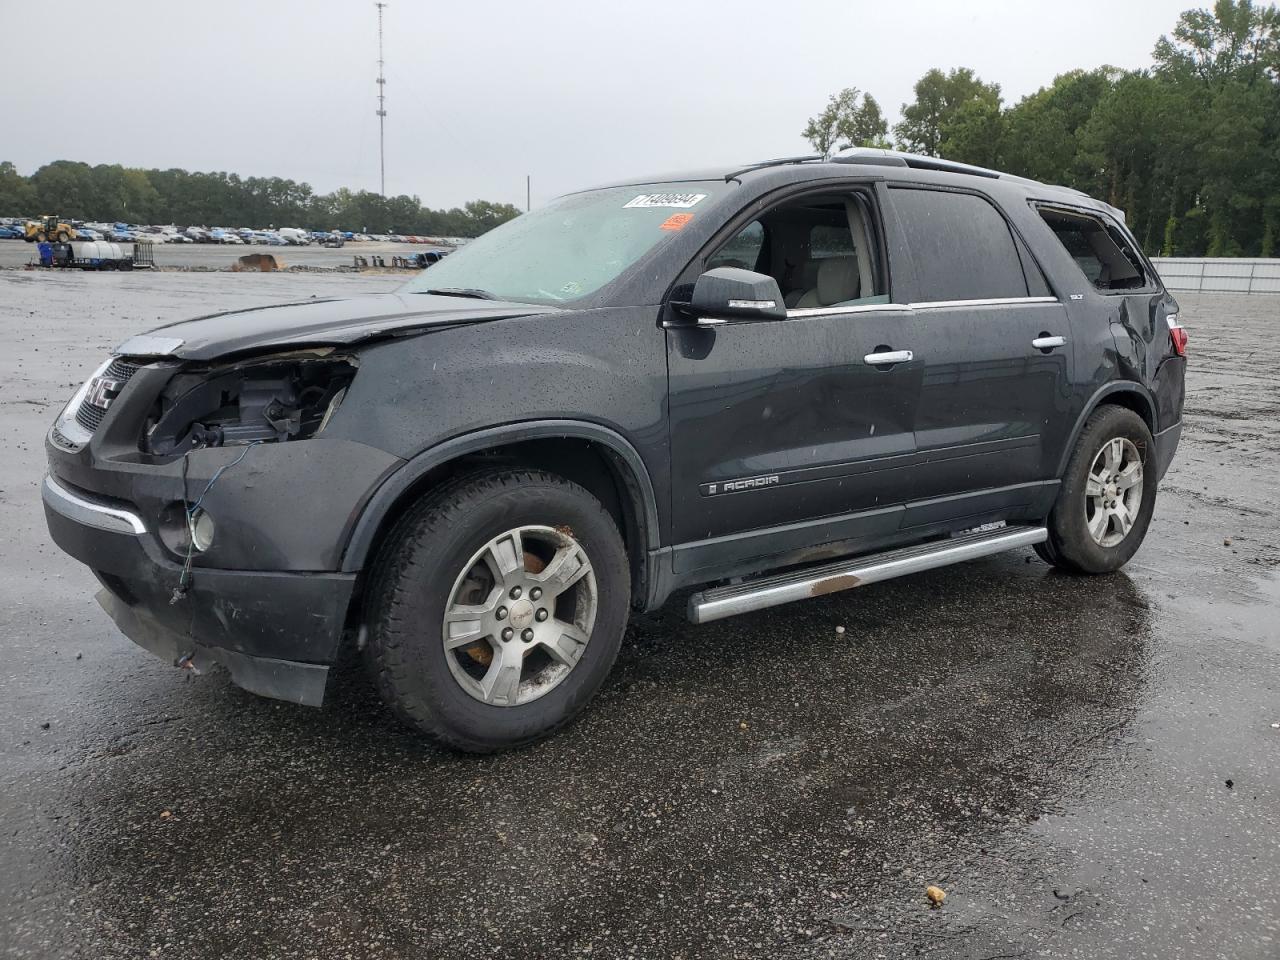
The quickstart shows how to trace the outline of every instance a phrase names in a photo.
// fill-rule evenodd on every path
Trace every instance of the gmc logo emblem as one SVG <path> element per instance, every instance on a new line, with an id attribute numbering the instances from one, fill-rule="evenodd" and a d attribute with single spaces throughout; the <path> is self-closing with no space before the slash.
<path id="1" fill-rule="evenodd" d="M 86 398 L 86 402 L 103 410 L 107 409 L 116 397 L 123 384 L 119 381 L 100 376 L 92 379 Z"/>

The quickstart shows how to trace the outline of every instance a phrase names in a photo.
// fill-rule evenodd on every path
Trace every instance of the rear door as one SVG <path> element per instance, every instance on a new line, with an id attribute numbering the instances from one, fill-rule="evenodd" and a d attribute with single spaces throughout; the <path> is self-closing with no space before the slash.
<path id="1" fill-rule="evenodd" d="M 872 190 L 835 184 L 745 211 L 680 278 L 690 283 L 705 269 L 729 262 L 775 276 L 784 291 L 802 275 L 817 277 L 813 289 L 793 291 L 798 304 L 784 320 L 725 323 L 709 327 L 667 322 L 675 571 L 722 569 L 733 563 L 825 543 L 892 532 L 901 524 L 901 479 L 909 470 L 915 446 L 912 420 L 921 383 L 921 367 L 907 360 L 868 366 L 865 356 L 906 348 L 910 336 L 910 310 L 889 301 L 880 222 Z M 844 293 L 832 286 L 842 275 L 839 262 L 823 267 L 823 261 L 849 257 L 851 244 L 863 258 L 859 270 L 844 272 Z"/>
<path id="2" fill-rule="evenodd" d="M 903 184 L 888 189 L 896 220 L 912 262 L 911 308 L 917 324 L 916 357 L 923 365 L 923 379 L 915 419 L 915 437 L 920 458 L 909 482 L 913 501 L 902 521 L 908 527 L 1030 506 L 1049 494 L 1060 451 L 1073 424 L 1071 331 L 1065 308 L 1051 293 L 1027 249 L 996 205 L 983 194 L 973 191 Z"/>

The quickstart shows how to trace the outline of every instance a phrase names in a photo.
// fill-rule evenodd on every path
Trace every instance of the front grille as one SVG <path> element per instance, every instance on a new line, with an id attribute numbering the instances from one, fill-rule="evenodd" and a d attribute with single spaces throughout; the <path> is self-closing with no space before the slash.
<path id="1" fill-rule="evenodd" d="M 116 398 L 128 382 L 144 364 L 132 362 L 124 358 L 115 357 L 105 371 L 95 381 L 111 382 L 113 386 L 109 396 L 104 397 L 102 403 L 94 403 L 96 391 L 92 385 L 75 414 L 76 421 L 90 433 L 96 430 L 105 416 L 107 405 Z"/>

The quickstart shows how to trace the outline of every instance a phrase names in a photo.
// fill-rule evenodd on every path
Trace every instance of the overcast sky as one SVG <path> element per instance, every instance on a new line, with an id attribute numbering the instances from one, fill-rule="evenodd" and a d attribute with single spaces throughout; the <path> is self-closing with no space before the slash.
<path id="1" fill-rule="evenodd" d="M 1072 67 L 1149 66 L 1152 47 L 1193 0 L 948 0 L 825 0 L 653 0 L 619 3 L 602 0 L 392 0 L 386 11 L 387 192 L 417 194 L 428 207 L 454 206 L 475 198 L 524 204 L 525 174 L 532 175 L 534 205 L 568 190 L 627 176 L 808 152 L 800 131 L 831 93 L 850 84 L 874 94 L 893 122 L 919 76 L 931 67 L 970 66 L 1014 102 Z M 57 0 L 0 0 L 6 82 L 0 85 L 0 155 L 28 174 L 52 159 L 282 176 L 309 182 L 322 193 L 340 186 L 377 190 L 376 17 L 373 0 Z"/>

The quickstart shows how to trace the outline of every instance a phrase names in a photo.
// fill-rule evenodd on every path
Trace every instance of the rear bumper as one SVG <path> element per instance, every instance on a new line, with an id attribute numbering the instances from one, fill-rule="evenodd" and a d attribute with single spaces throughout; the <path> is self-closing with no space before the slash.
<path id="1" fill-rule="evenodd" d="M 1163 479 L 1171 463 L 1179 444 L 1182 430 L 1182 422 L 1180 421 L 1172 426 L 1160 432 L 1154 436 L 1155 452 L 1158 479 Z"/>
<path id="2" fill-rule="evenodd" d="M 47 476 L 41 491 L 52 540 L 68 554 L 89 566 L 105 587 L 98 599 L 125 636 L 166 660 L 196 668 L 216 662 L 227 667 L 235 683 L 255 693 L 311 705 L 321 703 L 328 666 L 336 656 L 355 580 L 354 574 L 225 570 L 195 567 L 186 590 L 175 594 L 183 569 L 162 552 L 140 516 L 125 503 L 111 502 L 72 489 Z"/>

